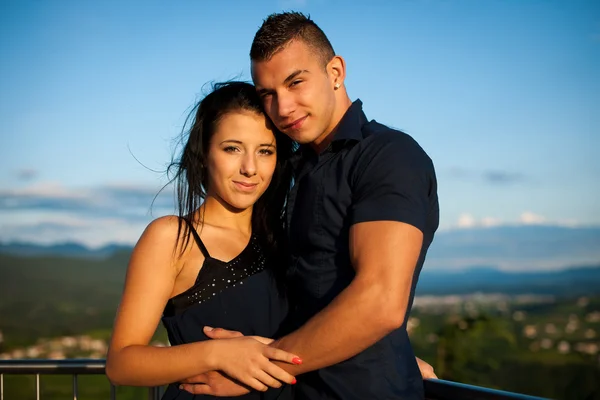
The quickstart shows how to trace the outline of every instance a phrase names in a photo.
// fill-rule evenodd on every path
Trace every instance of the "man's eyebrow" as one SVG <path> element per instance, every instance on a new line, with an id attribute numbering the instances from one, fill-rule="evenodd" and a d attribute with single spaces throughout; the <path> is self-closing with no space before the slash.
<path id="1" fill-rule="evenodd" d="M 309 71 L 307 70 L 297 70 L 293 72 L 289 75 L 289 76 L 285 78 L 284 83 L 286 84 L 293 80 L 294 79 L 299 75 L 303 73 L 309 73 Z M 273 91 L 275 90 L 263 88 L 257 87 L 257 93 L 261 96 L 275 92 Z"/>
<path id="2" fill-rule="evenodd" d="M 306 72 L 306 73 L 310 72 L 307 70 L 296 70 L 287 77 L 284 81 L 284 83 L 288 83 L 298 76 L 299 75 Z"/>

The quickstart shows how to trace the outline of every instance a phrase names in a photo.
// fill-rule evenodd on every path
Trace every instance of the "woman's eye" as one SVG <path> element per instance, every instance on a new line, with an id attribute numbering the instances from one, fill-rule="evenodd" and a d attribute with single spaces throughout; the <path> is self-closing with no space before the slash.
<path id="1" fill-rule="evenodd" d="M 263 155 L 270 155 L 274 154 L 274 151 L 269 149 L 263 149 L 259 150 L 259 153 Z"/>
<path id="2" fill-rule="evenodd" d="M 227 146 L 229 147 L 225 147 L 224 150 L 226 152 L 234 152 L 238 151 L 238 148 L 233 146 Z"/>

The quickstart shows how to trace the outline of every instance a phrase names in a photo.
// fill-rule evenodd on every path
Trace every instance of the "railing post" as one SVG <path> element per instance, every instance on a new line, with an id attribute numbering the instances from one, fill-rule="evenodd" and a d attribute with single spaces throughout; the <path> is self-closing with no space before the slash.
<path id="1" fill-rule="evenodd" d="M 4 374 L 0 374 L 0 400 L 4 400 Z"/>
<path id="2" fill-rule="evenodd" d="M 157 387 L 149 387 L 148 396 L 148 400 L 159 400 Z"/>
<path id="3" fill-rule="evenodd" d="M 112 400 L 116 400 L 116 387 L 112 384 L 110 384 L 110 399 Z"/>
<path id="4" fill-rule="evenodd" d="M 40 400 L 40 373 L 36 374 L 36 400 Z"/>
<path id="5" fill-rule="evenodd" d="M 73 374 L 73 400 L 77 400 L 78 396 L 78 378 L 77 374 Z"/>

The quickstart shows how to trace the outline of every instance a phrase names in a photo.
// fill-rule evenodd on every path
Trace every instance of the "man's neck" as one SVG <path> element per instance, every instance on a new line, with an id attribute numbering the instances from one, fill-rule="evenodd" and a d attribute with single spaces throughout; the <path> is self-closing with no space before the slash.
<path id="1" fill-rule="evenodd" d="M 333 140 L 338 126 L 340 122 L 352 104 L 352 102 L 348 96 L 344 95 L 337 105 L 333 115 L 332 120 L 326 132 L 322 135 L 316 140 L 314 142 L 310 143 L 310 147 L 318 154 L 325 150 Z"/>

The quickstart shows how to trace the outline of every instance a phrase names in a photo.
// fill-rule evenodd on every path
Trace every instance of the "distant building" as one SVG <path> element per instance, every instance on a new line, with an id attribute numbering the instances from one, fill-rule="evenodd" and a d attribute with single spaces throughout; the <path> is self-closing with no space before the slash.
<path id="1" fill-rule="evenodd" d="M 527 338 L 531 339 L 536 337 L 537 335 L 537 329 L 535 325 L 528 325 L 524 327 L 524 334 Z"/>
<path id="2" fill-rule="evenodd" d="M 595 323 L 600 322 L 600 311 L 596 311 L 589 313 L 586 317 L 586 321 L 591 323 Z"/>
<path id="3" fill-rule="evenodd" d="M 565 354 L 569 353 L 570 349 L 570 344 L 566 341 L 560 341 L 557 347 L 559 353 L 564 354 Z"/>

